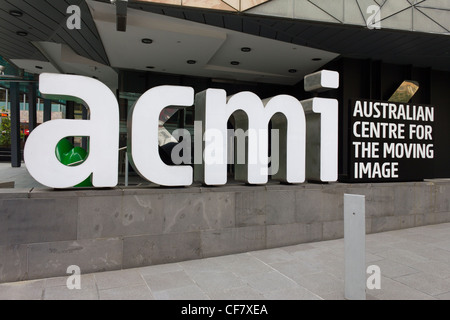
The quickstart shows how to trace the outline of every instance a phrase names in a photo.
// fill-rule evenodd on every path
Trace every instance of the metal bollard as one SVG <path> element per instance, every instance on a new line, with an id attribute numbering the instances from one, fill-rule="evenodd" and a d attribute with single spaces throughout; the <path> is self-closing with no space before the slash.
<path id="1" fill-rule="evenodd" d="M 366 284 L 365 239 L 365 196 L 357 195 L 344 194 L 344 232 L 345 254 L 345 298 L 349 300 L 366 300 Z"/>

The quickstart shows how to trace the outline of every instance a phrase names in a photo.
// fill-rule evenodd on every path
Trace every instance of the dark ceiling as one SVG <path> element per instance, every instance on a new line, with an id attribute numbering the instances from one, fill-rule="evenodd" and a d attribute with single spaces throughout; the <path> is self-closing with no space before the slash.
<path id="1" fill-rule="evenodd" d="M 83 56 L 104 64 L 108 64 L 108 58 L 102 44 L 94 22 L 85 0 L 0 0 L 0 55 L 8 59 L 31 59 L 48 61 L 35 46 L 30 42 L 37 41 L 44 41 L 55 42 L 69 45 L 76 53 Z M 82 28 L 79 30 L 69 30 L 66 26 L 66 21 L 69 16 L 66 12 L 69 5 L 77 5 L 81 8 Z M 23 13 L 23 17 L 14 17 L 9 13 L 13 10 L 20 11 Z M 20 36 L 16 34 L 21 31 L 28 32 L 28 36 Z"/>
<path id="2" fill-rule="evenodd" d="M 393 30 L 371 30 L 363 27 L 338 24 L 314 23 L 316 22 L 286 19 L 240 14 L 224 13 L 180 7 L 156 5 L 149 3 L 130 3 L 128 7 L 179 18 L 260 36 L 338 53 L 346 57 L 379 60 L 387 62 L 401 64 L 409 64 L 421 67 L 429 67 L 442 70 L 450 70 L 450 35 L 443 35 L 401 31 Z M 108 2 L 108 0 L 97 0 L 103 2 Z"/>
<path id="3" fill-rule="evenodd" d="M 391 63 L 406 64 L 443 70 L 450 70 L 450 36 L 390 30 L 371 30 L 361 27 L 336 24 L 330 24 L 247 15 L 243 13 L 238 14 L 138 2 L 134 3 L 130 1 L 128 7 L 237 31 L 338 53 L 346 57 L 379 60 Z M 76 53 L 104 64 L 108 64 L 108 59 L 89 10 L 84 0 L 0 0 L 0 55 L 8 59 L 28 59 L 47 60 L 30 42 L 32 41 L 51 41 L 69 45 Z M 82 30 L 68 30 L 66 26 L 67 16 L 66 12 L 68 5 L 78 4 L 82 11 Z M 12 17 L 10 10 L 19 10 L 25 14 L 21 17 Z M 28 36 L 17 35 L 17 31 L 26 31 Z M 111 0 L 99 0 L 108 4 Z"/>

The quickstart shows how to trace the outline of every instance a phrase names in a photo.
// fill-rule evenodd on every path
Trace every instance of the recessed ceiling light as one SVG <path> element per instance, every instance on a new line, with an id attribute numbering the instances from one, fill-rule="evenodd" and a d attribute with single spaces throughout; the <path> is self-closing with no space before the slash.
<path id="1" fill-rule="evenodd" d="M 43 70 L 42 69 L 44 68 L 42 66 L 38 66 L 38 65 L 34 67 L 37 69 Z"/>
<path id="2" fill-rule="evenodd" d="M 24 14 L 20 11 L 16 10 L 12 10 L 8 12 L 10 13 L 9 14 L 15 17 L 22 17 L 23 15 Z"/>
<path id="3" fill-rule="evenodd" d="M 29 34 L 25 31 L 17 31 L 16 34 L 20 36 L 24 36 L 23 37 L 28 35 Z"/>
<path id="4" fill-rule="evenodd" d="M 290 68 L 289 73 L 297 73 L 297 70 L 295 69 L 291 69 Z"/>
<path id="5" fill-rule="evenodd" d="M 245 53 L 250 52 L 253 50 L 251 48 L 247 47 L 242 47 L 241 50 L 243 52 L 247 52 Z"/>
<path id="6" fill-rule="evenodd" d="M 236 61 L 231 61 L 230 64 L 236 66 L 240 64 L 240 62 Z"/>
<path id="7" fill-rule="evenodd" d="M 320 61 L 323 59 L 319 58 L 313 58 L 312 61 Z"/>
<path id="8" fill-rule="evenodd" d="M 187 64 L 195 64 L 198 62 L 195 60 L 189 60 L 188 59 Z"/>
<path id="9" fill-rule="evenodd" d="M 146 66 L 147 69 L 153 69 L 156 67 L 152 66 Z"/>
<path id="10" fill-rule="evenodd" d="M 142 43 L 147 44 L 152 44 L 153 42 L 153 40 L 148 38 L 143 38 L 141 41 Z"/>

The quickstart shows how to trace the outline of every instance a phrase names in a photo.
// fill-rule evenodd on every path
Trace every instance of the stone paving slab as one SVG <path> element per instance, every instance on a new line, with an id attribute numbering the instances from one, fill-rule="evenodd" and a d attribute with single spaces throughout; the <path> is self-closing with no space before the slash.
<path id="1" fill-rule="evenodd" d="M 140 300 L 308 300 L 344 300 L 343 261 L 343 239 L 304 244 L 212 258 L 109 272 L 81 275 L 81 290 L 69 290 L 66 286 L 67 278 L 63 277 L 21 282 L 0 284 L 0 300 L 104 300 L 123 300 L 127 299 Z M 368 235 L 367 239 L 367 265 L 376 264 L 382 269 L 381 290 L 367 290 L 367 300 L 432 300 L 437 299 L 450 300 L 450 223 Z"/>

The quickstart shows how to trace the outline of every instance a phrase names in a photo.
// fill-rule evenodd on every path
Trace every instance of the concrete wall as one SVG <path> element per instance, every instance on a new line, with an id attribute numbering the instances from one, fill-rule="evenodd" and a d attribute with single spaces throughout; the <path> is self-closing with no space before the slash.
<path id="1" fill-rule="evenodd" d="M 193 187 L 172 189 L 166 188 L 85 190 L 56 191 L 4 189 L 0 194 L 0 283 L 57 276 L 66 276 L 67 266 L 78 265 L 83 273 L 129 268 L 194 259 L 330 239 L 343 237 L 343 193 L 366 194 L 367 233 L 372 233 L 450 221 L 450 181 L 435 182 L 363 185 L 336 184 L 324 185 L 307 184 L 294 186 L 275 185 L 259 186 L 229 186 L 214 188 Z"/>

